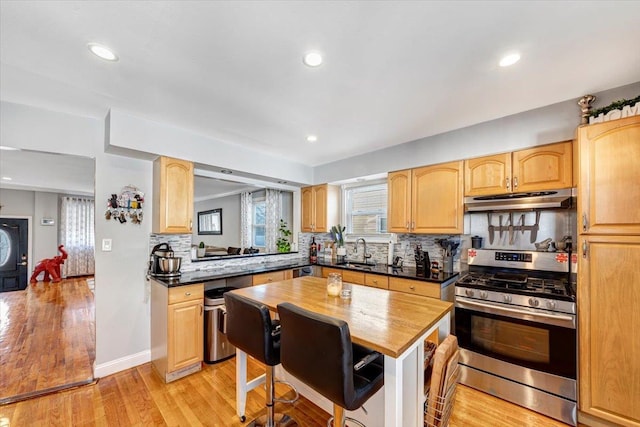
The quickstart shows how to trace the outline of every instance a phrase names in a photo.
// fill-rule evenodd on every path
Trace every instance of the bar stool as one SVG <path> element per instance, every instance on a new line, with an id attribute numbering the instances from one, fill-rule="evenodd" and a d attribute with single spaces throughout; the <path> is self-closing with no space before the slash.
<path id="1" fill-rule="evenodd" d="M 359 408 L 382 387 L 384 378 L 384 360 L 381 354 L 352 342 L 347 322 L 305 310 L 290 303 L 280 303 L 277 308 L 281 324 L 281 359 L 283 367 L 290 373 L 334 403 L 333 417 L 326 424 L 343 427 L 345 423 L 345 410 L 354 410 Z M 362 426 L 361 422 L 348 417 L 350 421 Z"/>
<path id="2" fill-rule="evenodd" d="M 274 409 L 274 367 L 280 363 L 280 326 L 278 322 L 273 322 L 267 307 L 255 301 L 227 291 L 224 296 L 227 313 L 227 339 L 235 346 L 266 365 L 266 415 L 260 416 L 247 425 L 253 427 L 264 426 L 268 427 L 281 426 L 298 426 L 297 422 L 285 414 L 275 414 Z"/>

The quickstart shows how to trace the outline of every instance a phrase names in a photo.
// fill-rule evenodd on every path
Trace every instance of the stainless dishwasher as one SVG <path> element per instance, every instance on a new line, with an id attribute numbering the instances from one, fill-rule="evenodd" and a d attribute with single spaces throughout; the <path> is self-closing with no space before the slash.
<path id="1" fill-rule="evenodd" d="M 229 343 L 226 334 L 226 309 L 223 296 L 225 292 L 236 289 L 235 287 L 220 287 L 205 291 L 204 342 L 204 361 L 207 363 L 215 363 L 227 359 L 235 354 L 235 347 Z"/>

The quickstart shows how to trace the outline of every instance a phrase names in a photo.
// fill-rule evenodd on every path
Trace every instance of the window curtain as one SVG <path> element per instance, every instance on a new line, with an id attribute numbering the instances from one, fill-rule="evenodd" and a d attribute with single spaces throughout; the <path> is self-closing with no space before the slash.
<path id="1" fill-rule="evenodd" d="M 249 192 L 242 192 L 240 195 L 241 207 L 240 211 L 241 221 L 241 246 L 244 248 L 248 248 L 252 246 L 252 219 L 253 213 L 252 204 L 253 206 L 252 194 Z"/>
<path id="2" fill-rule="evenodd" d="M 61 202 L 60 233 L 59 240 L 69 255 L 61 267 L 61 273 L 62 277 L 70 277 L 86 275 L 93 275 L 95 270 L 94 251 L 95 247 L 94 216 L 94 200 L 92 199 L 77 197 L 62 197 Z"/>
<path id="3" fill-rule="evenodd" d="M 266 228 L 265 232 L 266 238 L 266 253 L 272 253 L 277 252 L 276 242 L 279 236 L 279 223 L 281 216 L 282 203 L 281 192 L 280 190 L 266 189 L 265 201 L 266 205 Z"/>

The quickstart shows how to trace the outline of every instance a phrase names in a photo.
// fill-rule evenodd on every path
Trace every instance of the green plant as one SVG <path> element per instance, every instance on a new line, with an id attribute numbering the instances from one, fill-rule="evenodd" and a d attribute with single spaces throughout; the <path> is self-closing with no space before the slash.
<path id="1" fill-rule="evenodd" d="M 625 106 L 630 106 L 634 105 L 640 101 L 640 96 L 629 100 L 624 99 L 613 102 L 609 105 L 599 109 L 593 110 L 588 114 L 594 118 L 601 114 L 605 114 L 612 110 L 621 109 Z"/>
<path id="2" fill-rule="evenodd" d="M 204 241 L 203 243 L 202 240 L 199 244 L 199 248 L 204 249 L 205 247 Z"/>
<path id="3" fill-rule="evenodd" d="M 280 223 L 279 230 L 280 236 L 276 242 L 277 250 L 281 253 L 290 252 L 291 246 L 290 242 L 289 237 L 292 233 L 288 228 L 286 221 L 280 218 Z"/>
<path id="4" fill-rule="evenodd" d="M 337 245 L 339 247 L 344 246 L 344 233 L 346 229 L 346 227 L 342 226 L 339 223 L 337 226 L 335 225 L 331 227 L 330 233 L 333 240 Z"/>

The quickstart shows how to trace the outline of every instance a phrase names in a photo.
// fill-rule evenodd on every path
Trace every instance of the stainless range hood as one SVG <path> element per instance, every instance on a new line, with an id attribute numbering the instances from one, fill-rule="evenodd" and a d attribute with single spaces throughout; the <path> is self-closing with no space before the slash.
<path id="1" fill-rule="evenodd" d="M 552 190 L 536 192 L 514 193 L 490 196 L 477 196 L 465 197 L 464 201 L 465 211 L 470 212 L 497 211 L 524 210 L 549 209 L 567 209 L 574 206 L 575 189 L 564 189 L 560 190 Z"/>

